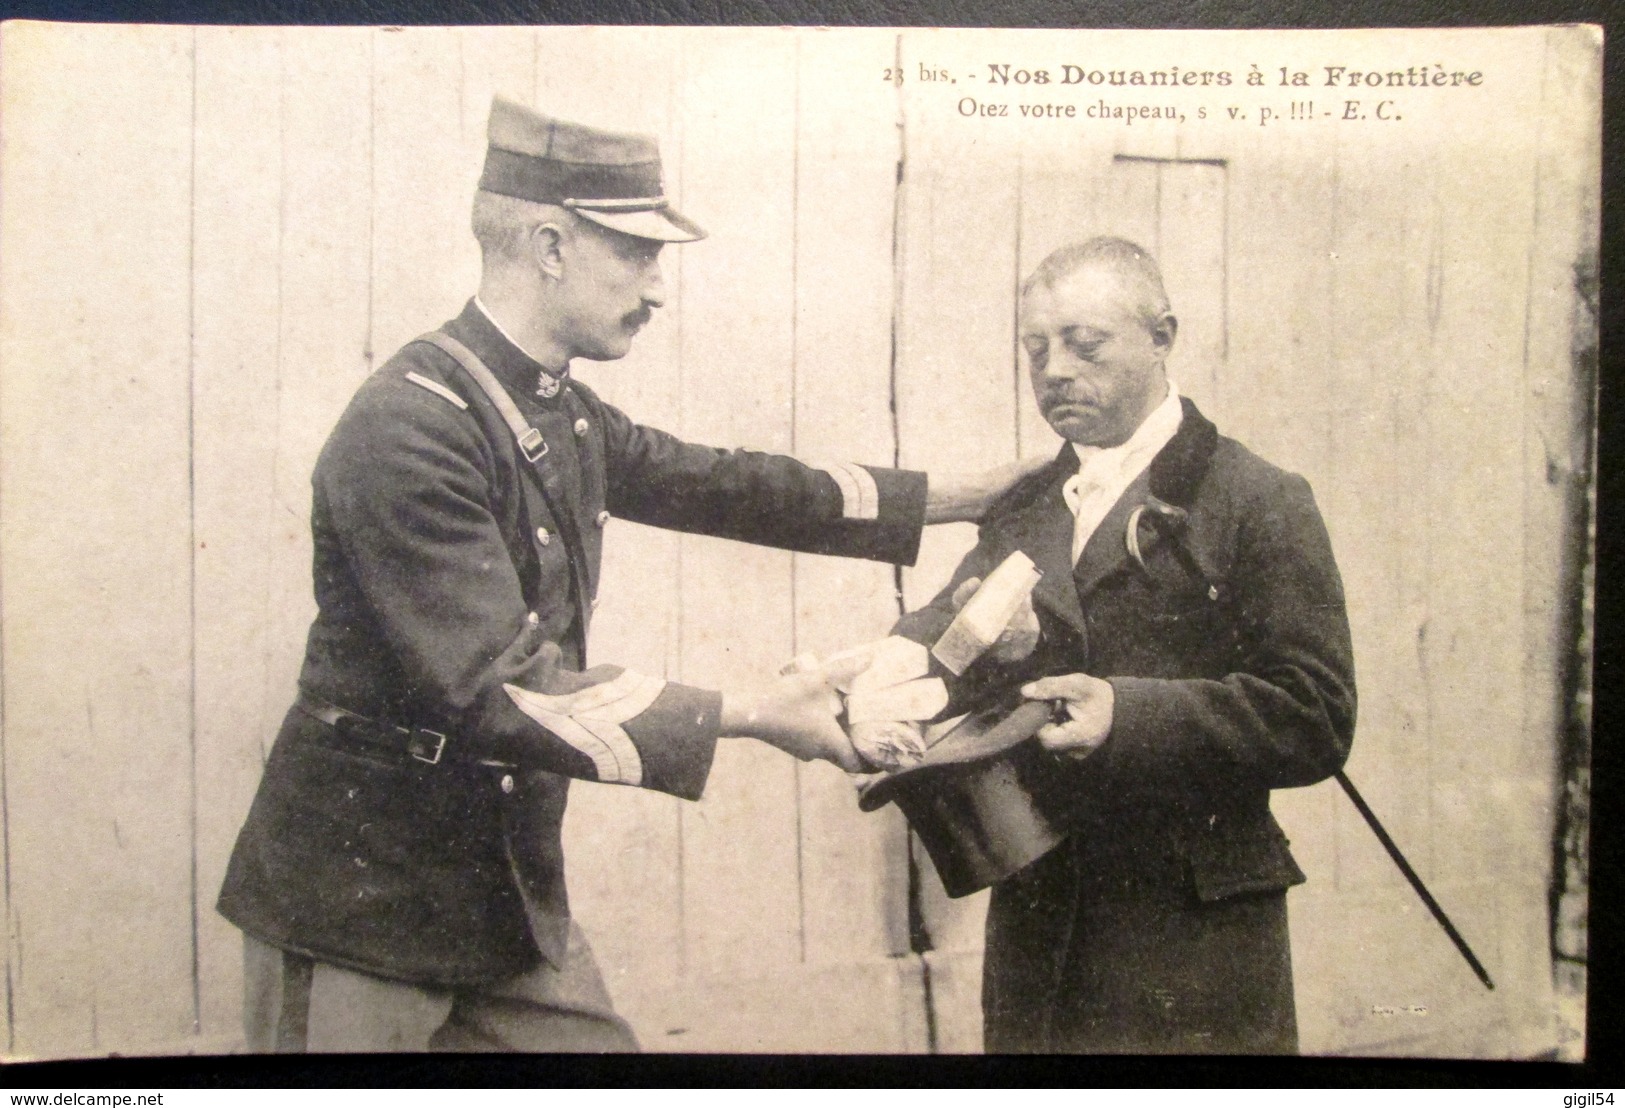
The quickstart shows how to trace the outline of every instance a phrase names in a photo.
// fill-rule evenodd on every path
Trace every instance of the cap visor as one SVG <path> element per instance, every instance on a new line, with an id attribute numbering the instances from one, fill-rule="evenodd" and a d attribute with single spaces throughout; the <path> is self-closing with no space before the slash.
<path id="1" fill-rule="evenodd" d="M 695 223 L 671 208 L 626 212 L 599 211 L 579 207 L 574 209 L 578 216 L 613 230 L 639 238 L 676 243 L 696 241 L 706 237 L 706 232 Z"/>

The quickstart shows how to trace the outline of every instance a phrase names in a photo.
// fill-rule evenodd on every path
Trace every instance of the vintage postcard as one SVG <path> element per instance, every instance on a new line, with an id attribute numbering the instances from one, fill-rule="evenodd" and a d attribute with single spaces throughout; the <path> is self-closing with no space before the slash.
<path id="1" fill-rule="evenodd" d="M 1595 27 L 1258 32 L 731 28 L 252 28 L 9 23 L 0 29 L 0 653 L 6 1059 L 456 1047 L 787 1053 L 1234 1053 L 1516 1059 L 1584 1057 L 1601 31 Z M 1022 703 L 1042 706 L 1016 741 L 937 726 L 976 700 L 1003 721 Z M 1021 552 L 999 595 L 952 588 Z M 927 653 L 963 603 L 952 666 Z M 1001 498 L 990 470 L 1023 459 L 1030 474 Z M 492 369 L 518 430 L 457 350 Z"/>

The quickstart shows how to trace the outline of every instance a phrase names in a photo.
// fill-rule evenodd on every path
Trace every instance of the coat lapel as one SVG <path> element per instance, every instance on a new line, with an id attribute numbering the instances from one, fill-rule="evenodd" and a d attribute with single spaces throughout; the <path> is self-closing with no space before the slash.
<path id="1" fill-rule="evenodd" d="M 1085 545 L 1074 572 L 1075 591 L 1080 598 L 1087 597 L 1104 578 L 1118 569 L 1129 557 L 1125 535 L 1127 522 L 1135 507 L 1143 503 L 1149 490 L 1149 474 L 1141 473 L 1108 512 Z"/>
<path id="2" fill-rule="evenodd" d="M 1074 576 L 1080 606 L 1101 582 L 1129 561 L 1126 531 L 1128 520 L 1136 508 L 1146 503 L 1148 495 L 1188 511 L 1217 444 L 1217 431 L 1188 398 L 1181 397 L 1182 417 L 1178 431 L 1110 510 L 1084 548 Z M 1140 547 L 1147 551 L 1163 540 L 1150 528 Z"/>
<path id="3" fill-rule="evenodd" d="M 1069 446 L 1065 446 L 1047 474 L 1048 479 L 1039 495 L 1010 518 L 1005 530 L 1006 542 L 1011 549 L 1020 549 L 1030 557 L 1042 575 L 1033 592 L 1034 601 L 1081 633 L 1085 633 L 1084 617 L 1072 575 L 1071 551 L 1074 523 L 1072 514 L 1065 503 L 1061 488 L 1077 468 L 1077 458 Z"/>

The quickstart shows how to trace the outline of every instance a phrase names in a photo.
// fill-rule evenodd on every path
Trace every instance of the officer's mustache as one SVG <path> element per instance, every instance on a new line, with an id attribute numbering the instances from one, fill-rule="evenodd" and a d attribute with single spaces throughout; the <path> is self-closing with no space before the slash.
<path id="1" fill-rule="evenodd" d="M 647 306 L 638 310 L 629 313 L 623 317 L 623 325 L 629 329 L 639 329 L 648 324 L 652 319 L 653 310 Z"/>

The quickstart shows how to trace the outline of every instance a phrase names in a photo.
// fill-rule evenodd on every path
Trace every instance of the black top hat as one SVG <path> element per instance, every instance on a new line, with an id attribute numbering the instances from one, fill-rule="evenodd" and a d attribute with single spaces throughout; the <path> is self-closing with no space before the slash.
<path id="1" fill-rule="evenodd" d="M 479 189 L 535 202 L 562 206 L 593 222 L 635 237 L 671 242 L 689 242 L 705 237 L 703 229 L 671 207 L 664 194 L 658 145 L 653 136 L 607 131 L 546 116 L 499 96 L 493 100 L 489 119 L 487 156 Z"/>
<path id="2" fill-rule="evenodd" d="M 1011 876 L 1057 846 L 1066 835 L 1058 820 L 1044 811 L 1033 786 L 1047 771 L 1050 757 L 1032 737 L 1051 718 L 1051 703 L 1025 700 L 1013 708 L 1006 706 L 972 713 L 929 749 L 921 762 L 889 774 L 863 789 L 858 803 L 867 812 L 895 801 L 926 847 L 950 897 L 965 896 Z"/>

